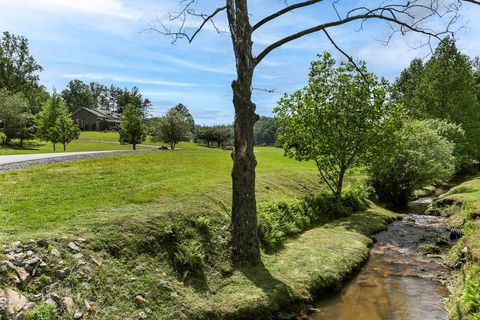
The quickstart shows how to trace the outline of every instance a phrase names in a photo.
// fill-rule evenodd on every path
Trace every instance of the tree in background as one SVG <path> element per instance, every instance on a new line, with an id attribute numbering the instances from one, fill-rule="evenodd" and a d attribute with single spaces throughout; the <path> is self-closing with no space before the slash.
<path id="1" fill-rule="evenodd" d="M 3 143 L 9 145 L 12 139 L 20 139 L 20 146 L 23 146 L 23 140 L 32 139 L 34 135 L 34 128 L 33 115 L 31 114 L 28 100 L 21 93 L 11 94 L 3 88 L 0 92 L 0 130 L 3 131 L 4 136 Z"/>
<path id="2" fill-rule="evenodd" d="M 58 94 L 54 93 L 47 101 L 43 106 L 41 112 L 38 114 L 36 119 L 37 123 L 37 137 L 42 140 L 51 142 L 53 146 L 53 150 L 56 151 L 56 143 L 59 142 L 56 130 L 54 130 L 58 118 L 63 114 L 68 114 L 68 109 L 61 98 Z"/>
<path id="3" fill-rule="evenodd" d="M 191 135 L 190 128 L 191 130 L 191 123 L 189 118 L 185 116 L 185 114 L 178 111 L 174 107 L 167 112 L 164 116 L 157 118 L 152 122 L 152 128 L 150 133 L 152 138 L 152 141 L 157 142 L 163 142 L 169 144 L 171 149 L 175 149 L 176 144 L 177 144 L 181 141 L 186 141 L 190 139 Z"/>
<path id="4" fill-rule="evenodd" d="M 121 114 L 125 110 L 126 106 L 131 105 L 135 107 L 141 114 L 143 118 L 147 117 L 152 104 L 150 100 L 146 97 L 145 100 L 137 87 L 133 87 L 132 89 L 128 90 L 127 88 L 123 89 L 115 88 L 114 94 L 116 99 L 116 111 Z"/>
<path id="5" fill-rule="evenodd" d="M 401 72 L 400 77 L 396 79 L 395 84 L 394 99 L 398 102 L 403 104 L 407 107 L 406 110 L 410 116 L 414 117 L 418 117 L 421 112 L 416 107 L 415 99 L 417 98 L 417 89 L 423 75 L 425 67 L 421 59 L 415 58 L 417 59 L 412 60 L 408 68 L 407 68 Z"/>
<path id="6" fill-rule="evenodd" d="M 202 140 L 206 145 L 210 147 L 213 142 L 217 143 L 217 147 L 222 147 L 233 138 L 233 127 L 226 125 L 217 125 L 213 126 L 197 126 L 195 138 L 198 140 Z"/>
<path id="7" fill-rule="evenodd" d="M 465 143 L 457 145 L 455 155 L 462 160 L 461 167 L 469 167 L 474 159 L 480 159 L 480 106 L 475 93 L 474 76 L 470 59 L 459 52 L 452 38 L 447 37 L 442 40 L 429 61 L 425 64 L 425 68 L 417 87 L 413 105 L 406 105 L 408 108 L 416 108 L 416 118 L 421 119 L 436 118 L 445 120 L 461 126 L 465 132 Z"/>
<path id="8" fill-rule="evenodd" d="M 336 201 L 340 201 L 342 192 L 344 176 L 350 167 L 367 163 L 369 156 L 382 151 L 389 141 L 386 140 L 399 122 L 402 109 L 389 99 L 391 88 L 385 79 L 378 80 L 374 74 L 368 73 L 365 64 L 361 62 L 357 69 L 353 63 L 342 63 L 336 68 L 336 62 L 328 53 L 324 53 L 318 60 L 311 63 L 308 86 L 281 99 L 275 111 L 283 131 L 279 138 L 282 142 L 286 155 L 297 160 L 314 160 L 323 180 L 335 196 Z"/>
<path id="9" fill-rule="evenodd" d="M 403 205 L 408 201 L 414 191 L 425 186 L 434 185 L 448 181 L 455 171 L 454 165 L 455 161 L 453 154 L 454 148 L 454 143 L 443 137 L 437 129 L 439 123 L 416 120 L 405 122 L 404 126 L 393 135 L 392 144 L 388 152 L 382 154 L 382 157 L 374 157 L 368 164 L 371 183 L 381 201 L 391 206 Z"/>
<path id="10" fill-rule="evenodd" d="M 190 124 L 189 128 L 189 132 L 193 135 L 195 132 L 195 123 L 194 119 L 189 110 L 186 106 L 181 103 L 180 103 L 175 106 L 172 108 L 181 114 L 183 114 L 185 118 L 189 123 Z"/>
<path id="11" fill-rule="evenodd" d="M 261 116 L 255 124 L 253 129 L 255 145 L 274 145 L 276 141 L 276 135 L 279 128 L 278 124 L 276 122 L 275 118 L 269 117 Z"/>
<path id="12" fill-rule="evenodd" d="M 8 32 L 4 32 L 0 38 L 0 89 L 3 88 L 14 94 L 18 93 L 22 93 L 24 97 L 28 100 L 31 112 L 35 114 L 39 111 L 41 104 L 45 102 L 48 97 L 44 87 L 39 84 L 39 77 L 37 73 L 43 70 L 30 53 L 28 45 L 28 40 L 24 37 L 14 35 Z"/>
<path id="13" fill-rule="evenodd" d="M 54 135 L 57 141 L 63 145 L 63 150 L 66 151 L 66 145 L 72 141 L 78 138 L 80 134 L 80 130 L 77 124 L 73 120 L 71 114 L 65 108 L 58 116 L 52 129 Z"/>
<path id="14" fill-rule="evenodd" d="M 480 103 L 480 57 L 476 57 L 473 61 L 474 74 L 475 92 L 476 90 L 477 101 L 479 101 Z"/>
<path id="15" fill-rule="evenodd" d="M 79 109 L 83 107 L 88 108 L 96 108 L 97 104 L 96 100 L 93 96 L 89 86 L 80 80 L 74 79 L 69 82 L 66 87 L 61 93 L 61 95 L 70 112 L 74 112 Z"/>
<path id="16" fill-rule="evenodd" d="M 143 142 L 146 137 L 146 128 L 144 122 L 143 117 L 141 113 L 135 106 L 131 104 L 127 104 L 124 110 L 123 109 L 122 120 L 120 126 L 120 141 L 125 141 L 133 145 L 133 150 L 136 150 L 136 145 Z"/>

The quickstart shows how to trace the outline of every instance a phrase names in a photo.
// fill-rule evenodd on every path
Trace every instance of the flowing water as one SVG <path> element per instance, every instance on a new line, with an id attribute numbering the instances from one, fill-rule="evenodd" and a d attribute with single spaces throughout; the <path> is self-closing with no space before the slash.
<path id="1" fill-rule="evenodd" d="M 448 296 L 448 291 L 444 284 L 448 274 L 448 269 L 440 264 L 442 259 L 438 256 L 421 254 L 417 252 L 418 245 L 425 243 L 437 243 L 443 245 L 442 251 L 448 250 L 449 243 L 444 240 L 448 239 L 447 222 L 445 218 L 406 213 L 402 220 L 392 223 L 387 231 L 381 232 L 375 236 L 376 243 L 371 250 L 370 258 L 360 273 L 356 276 L 340 291 L 324 297 L 316 306 L 317 312 L 310 315 L 309 319 L 314 320 L 414 320 L 447 319 L 447 312 L 444 306 L 444 299 Z M 410 212 L 422 212 L 434 197 L 420 199 L 410 204 Z"/>

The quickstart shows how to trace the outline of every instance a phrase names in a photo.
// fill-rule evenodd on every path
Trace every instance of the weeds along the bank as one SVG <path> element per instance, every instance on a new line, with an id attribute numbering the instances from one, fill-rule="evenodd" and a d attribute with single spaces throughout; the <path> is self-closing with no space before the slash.
<path id="1" fill-rule="evenodd" d="M 450 227 L 461 230 L 464 234 L 451 249 L 446 258 L 446 263 L 455 270 L 451 280 L 450 286 L 451 294 L 448 302 L 449 314 L 449 320 L 476 320 L 480 319 L 480 219 L 480 177 L 477 177 L 458 186 L 453 188 L 447 193 L 434 202 L 428 210 L 428 213 L 448 217 Z"/>

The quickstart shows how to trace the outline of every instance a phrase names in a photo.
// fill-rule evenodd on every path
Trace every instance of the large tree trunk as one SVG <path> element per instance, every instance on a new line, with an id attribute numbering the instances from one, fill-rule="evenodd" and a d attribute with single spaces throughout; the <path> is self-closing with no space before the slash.
<path id="1" fill-rule="evenodd" d="M 251 100 L 253 71 L 255 66 L 252 53 L 251 28 L 249 21 L 246 0 L 227 1 L 229 21 L 236 60 L 237 78 L 232 84 L 233 96 L 233 102 L 235 110 L 233 167 L 232 172 L 232 189 L 233 193 L 232 212 L 233 258 L 234 267 L 238 268 L 259 265 L 261 261 L 260 248 L 258 235 L 255 190 L 255 173 L 256 161 L 253 146 L 253 127 L 258 117 L 255 112 L 255 106 Z"/>

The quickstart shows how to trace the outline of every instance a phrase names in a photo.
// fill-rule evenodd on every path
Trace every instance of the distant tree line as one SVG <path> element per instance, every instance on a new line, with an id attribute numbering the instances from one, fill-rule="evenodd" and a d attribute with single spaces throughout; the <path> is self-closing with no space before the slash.
<path id="1" fill-rule="evenodd" d="M 146 118 L 152 105 L 148 98 L 144 98 L 136 86 L 130 89 L 126 88 L 122 89 L 113 85 L 108 86 L 95 82 L 85 83 L 77 78 L 69 82 L 66 87 L 60 94 L 71 113 L 83 107 L 97 109 L 101 109 L 113 111 L 119 113 L 123 113 L 127 105 L 131 105 L 135 108 Z"/>

